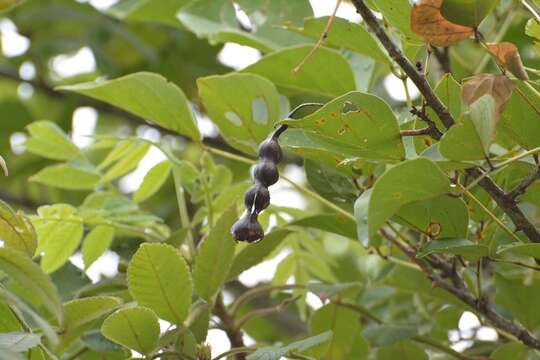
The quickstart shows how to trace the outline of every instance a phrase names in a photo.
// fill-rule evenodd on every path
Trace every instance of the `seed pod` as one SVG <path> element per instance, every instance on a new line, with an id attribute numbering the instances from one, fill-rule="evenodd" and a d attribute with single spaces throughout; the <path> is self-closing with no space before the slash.
<path id="1" fill-rule="evenodd" d="M 273 138 L 269 138 L 260 144 L 258 151 L 259 159 L 265 159 L 271 161 L 276 164 L 280 162 L 282 157 L 282 151 L 280 146 L 277 140 Z"/>
<path id="2" fill-rule="evenodd" d="M 279 173 L 276 164 L 270 161 L 264 160 L 257 164 L 254 169 L 254 176 L 255 180 L 259 182 L 262 186 L 268 187 L 274 184 L 278 181 L 279 177 Z"/>
<path id="3" fill-rule="evenodd" d="M 231 232 L 234 238 L 238 241 L 246 241 L 250 243 L 258 241 L 264 237 L 264 231 L 257 219 L 257 214 L 252 214 L 247 213 L 233 225 L 231 229 Z"/>
<path id="4" fill-rule="evenodd" d="M 270 194 L 267 188 L 259 184 L 254 184 L 249 188 L 245 194 L 244 199 L 245 208 L 250 212 L 254 206 L 254 212 L 257 214 L 269 206 L 270 200 Z"/>

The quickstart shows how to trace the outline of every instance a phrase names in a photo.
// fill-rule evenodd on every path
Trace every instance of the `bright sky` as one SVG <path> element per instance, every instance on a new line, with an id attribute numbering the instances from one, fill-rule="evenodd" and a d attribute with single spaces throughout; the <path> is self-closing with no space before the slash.
<path id="1" fill-rule="evenodd" d="M 63 78 L 93 71 L 97 65 L 90 47 L 83 47 L 74 53 L 56 56 L 50 64 L 56 77 Z M 93 134 L 96 127 L 97 111 L 90 107 L 80 107 L 73 113 L 73 127 L 72 138 L 76 145 L 83 147 L 90 145 L 93 141 L 88 136 Z M 14 23 L 7 19 L 0 19 L 0 30 L 3 55 L 7 57 L 21 56 L 29 49 L 30 40 L 19 34 Z M 218 58 L 222 63 L 235 69 L 241 69 L 257 61 L 261 56 L 259 51 L 249 47 L 231 43 L 226 43 Z M 120 185 L 124 192 L 131 193 L 137 189 L 147 171 L 166 157 L 159 150 L 152 148 L 136 170 L 121 180 Z M 285 251 L 273 259 L 264 262 L 243 273 L 240 277 L 240 281 L 249 286 L 271 279 L 279 262 L 287 255 Z M 270 188 L 273 204 L 304 208 L 306 204 L 302 196 L 287 183 L 281 180 Z M 102 275 L 109 276 L 115 275 L 119 258 L 115 253 L 108 251 L 86 271 L 93 281 L 97 281 Z M 225 334 L 220 330 L 210 330 L 207 341 L 212 345 L 213 356 L 229 349 L 230 345 Z M 384 81 L 384 86 L 392 97 L 399 101 L 405 101 L 405 94 L 401 80 L 390 74 Z M 310 0 L 316 17 L 332 14 L 335 1 L 321 0 Z M 477 317 L 469 312 L 465 312 L 461 318 L 459 326 L 462 333 L 472 333 L 472 329 L 478 328 L 480 324 Z M 336 15 L 358 23 L 361 19 L 350 3 L 342 3 Z M 216 128 L 205 116 L 195 111 L 201 132 L 208 136 L 216 135 Z M 26 137 L 23 133 L 15 133 L 10 136 L 12 148 L 15 153 L 25 152 L 24 143 Z M 293 165 L 285 167 L 285 174 L 296 181 L 302 183 L 306 182 L 303 170 Z M 159 132 L 147 126 L 142 126 L 137 130 L 139 136 L 157 141 L 160 136 Z M 31 80 L 35 75 L 35 69 L 32 63 L 26 62 L 20 68 L 20 74 L 23 79 Z M 477 334 L 478 339 L 493 340 L 497 338 L 496 332 L 491 328 L 481 327 Z M 105 9 L 113 5 L 118 0 L 89 0 L 91 4 L 99 9 Z M 21 84 L 19 90 L 20 98 L 27 98 L 33 95 L 33 88 L 27 84 Z M 317 297 L 310 295 L 307 300 L 310 306 L 317 308 L 322 305 Z M 70 259 L 76 266 L 83 268 L 81 254 L 76 254 Z M 471 345 L 471 341 L 461 341 L 456 344 L 456 349 L 464 349 Z M 413 98 L 418 97 L 418 91 L 410 82 L 408 86 Z M 458 340 L 458 331 L 448 334 L 452 340 Z M 163 322 L 161 327 L 165 328 L 169 325 Z M 252 343 L 252 339 L 245 339 L 248 344 Z M 87 0 L 76 0 L 80 2 L 88 2 Z"/>

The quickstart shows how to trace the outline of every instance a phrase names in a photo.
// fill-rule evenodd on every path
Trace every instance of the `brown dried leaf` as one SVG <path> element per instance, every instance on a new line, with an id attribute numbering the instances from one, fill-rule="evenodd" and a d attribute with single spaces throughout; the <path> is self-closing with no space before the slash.
<path id="1" fill-rule="evenodd" d="M 434 46 L 443 47 L 460 41 L 467 38 L 473 34 L 473 28 L 452 23 L 442 16 L 440 11 L 442 0 L 421 0 L 413 6 L 411 14 L 411 27 L 412 31 L 424 38 L 426 42 Z"/>
<path id="2" fill-rule="evenodd" d="M 500 115 L 504 109 L 504 107 L 511 97 L 514 86 L 513 82 L 504 75 L 480 74 L 465 82 L 462 86 L 461 98 L 463 103 L 467 106 L 469 106 L 475 102 L 483 96 L 487 94 L 491 95 L 495 101 L 497 113 Z"/>
<path id="3" fill-rule="evenodd" d="M 496 60 L 499 64 L 510 72 L 519 79 L 524 80 L 528 80 L 529 78 L 521 60 L 521 58 L 517 48 L 513 43 L 507 42 L 503 42 L 501 43 L 491 43 L 487 44 L 490 53 L 494 56 Z"/>

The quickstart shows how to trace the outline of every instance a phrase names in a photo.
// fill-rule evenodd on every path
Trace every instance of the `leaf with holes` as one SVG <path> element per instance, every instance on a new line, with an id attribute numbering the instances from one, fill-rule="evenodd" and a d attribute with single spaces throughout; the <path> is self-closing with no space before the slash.
<path id="1" fill-rule="evenodd" d="M 192 291 L 192 280 L 185 261 L 179 251 L 169 245 L 144 243 L 133 256 L 128 269 L 128 286 L 130 293 L 139 304 L 150 308 L 161 318 L 175 324 L 180 325 L 186 317 L 191 303 Z"/>
<path id="2" fill-rule="evenodd" d="M 139 116 L 165 128 L 187 136 L 196 141 L 200 141 L 200 135 L 192 111 L 184 94 L 181 89 L 160 75 L 147 72 L 139 72 L 112 80 L 87 83 L 58 87 L 57 90 L 72 91 L 105 102 Z"/>
<path id="3" fill-rule="evenodd" d="M 101 328 L 102 334 L 108 339 L 114 342 L 143 354 L 148 355 L 157 347 L 160 333 L 160 329 L 157 316 L 151 310 L 143 307 L 135 307 L 122 309 L 114 313 L 105 319 Z"/>
<path id="4" fill-rule="evenodd" d="M 426 42 L 434 46 L 443 47 L 463 40 L 473 35 L 474 31 L 472 27 L 455 24 L 445 19 L 441 13 L 441 6 L 442 0 L 421 0 L 414 5 L 411 14 L 411 28 L 413 32 L 423 37 Z"/>
<path id="5" fill-rule="evenodd" d="M 193 277 L 195 288 L 199 296 L 209 302 L 222 285 L 226 278 L 233 261 L 236 244 L 229 230 L 237 218 L 236 204 L 233 204 L 219 219 L 212 228 L 208 236 L 201 245 L 199 253 L 196 258 L 193 273 Z"/>
<path id="6" fill-rule="evenodd" d="M 256 63 L 245 68 L 242 72 L 256 74 L 262 76 L 273 82 L 280 90 L 287 94 L 310 93 L 327 97 L 335 97 L 354 90 L 356 86 L 353 73 L 350 65 L 347 61 L 339 52 L 326 48 L 319 48 L 298 73 L 294 74 L 291 70 L 296 67 L 311 49 L 312 45 L 301 45 L 303 46 L 290 47 L 268 54 Z"/>
<path id="7" fill-rule="evenodd" d="M 317 111 L 301 119 L 295 120 L 285 120 L 284 123 L 294 128 L 299 128 L 310 131 L 346 146 L 360 158 L 376 160 L 397 161 L 405 159 L 405 152 L 403 143 L 401 139 L 398 121 L 389 106 L 381 99 L 373 95 L 357 92 L 352 92 L 333 100 Z"/>
<path id="8" fill-rule="evenodd" d="M 274 85 L 266 79 L 257 75 L 233 73 L 233 74 L 213 76 L 203 78 L 199 78 L 197 82 L 201 99 L 210 117 L 219 128 L 221 133 L 230 145 L 246 153 L 256 154 L 258 144 L 264 140 L 272 130 L 276 121 L 280 119 L 280 102 L 279 95 Z"/>
<path id="9" fill-rule="evenodd" d="M 449 180 L 433 161 L 423 158 L 405 161 L 397 165 L 386 172 L 378 179 L 373 188 L 369 202 L 368 219 L 369 234 L 370 238 L 374 238 L 380 228 L 403 206 L 416 201 L 425 200 L 449 193 L 451 189 Z"/>

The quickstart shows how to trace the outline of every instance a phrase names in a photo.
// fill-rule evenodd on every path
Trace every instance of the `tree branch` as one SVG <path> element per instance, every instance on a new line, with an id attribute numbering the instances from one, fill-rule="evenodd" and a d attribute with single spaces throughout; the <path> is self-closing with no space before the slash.
<path id="1" fill-rule="evenodd" d="M 415 84 L 420 92 L 424 97 L 426 102 L 434 111 L 448 130 L 455 122 L 455 121 L 445 105 L 440 100 L 431 87 L 422 73 L 418 72 L 414 65 L 403 55 L 401 51 L 391 40 L 372 12 L 367 6 L 363 0 L 352 0 L 353 4 L 358 12 L 376 36 L 392 58 Z M 523 231 L 530 241 L 540 243 L 540 233 L 519 208 L 514 199 L 508 196 L 489 176 L 485 176 L 478 184 L 487 192 L 512 220 L 516 227 L 516 231 Z M 467 174 L 475 179 L 484 175 L 482 170 L 477 168 L 467 169 Z"/>
<path id="2" fill-rule="evenodd" d="M 523 179 L 521 183 L 508 193 L 507 196 L 513 199 L 515 199 L 523 194 L 527 191 L 528 187 L 532 185 L 535 181 L 540 179 L 540 164 L 537 164 L 535 171 L 530 174 L 530 175 Z"/>
<path id="3" fill-rule="evenodd" d="M 243 336 L 241 330 L 236 328 L 234 318 L 230 315 L 223 302 L 222 296 L 218 295 L 216 299 L 214 310 L 214 314 L 220 319 L 222 327 L 226 334 L 231 344 L 231 348 L 245 348 L 246 346 L 243 340 Z M 244 353 L 235 353 L 235 360 L 246 360 L 246 354 Z"/>

